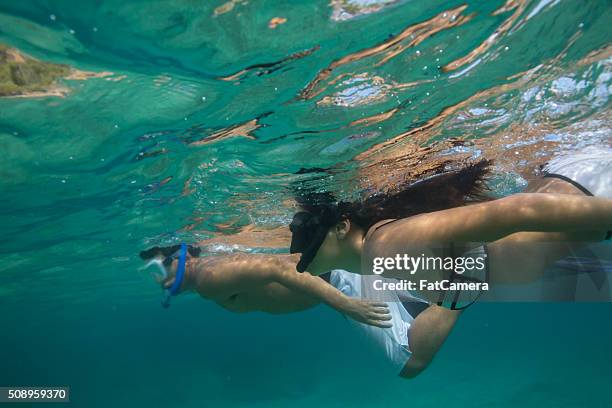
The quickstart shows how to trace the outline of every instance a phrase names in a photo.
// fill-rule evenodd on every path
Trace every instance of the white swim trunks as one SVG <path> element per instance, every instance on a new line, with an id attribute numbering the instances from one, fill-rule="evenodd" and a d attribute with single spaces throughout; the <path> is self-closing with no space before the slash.
<path id="1" fill-rule="evenodd" d="M 411 355 L 409 348 L 408 331 L 414 319 L 404 306 L 398 296 L 394 301 L 386 301 L 392 318 L 391 322 L 393 326 L 390 328 L 381 328 L 368 325 L 351 320 L 379 347 L 383 349 L 388 359 L 392 364 L 398 375 L 405 366 Z M 329 283 L 349 297 L 366 298 L 375 302 L 376 299 L 369 296 L 362 290 L 361 279 L 360 275 L 348 272 L 344 270 L 332 270 Z M 419 305 L 427 306 L 427 304 L 420 302 Z M 411 301 L 417 301 L 415 298 Z"/>

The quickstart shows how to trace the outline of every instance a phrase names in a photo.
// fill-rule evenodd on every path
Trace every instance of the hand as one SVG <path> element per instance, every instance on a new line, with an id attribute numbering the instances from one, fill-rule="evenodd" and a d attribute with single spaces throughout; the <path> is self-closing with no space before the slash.
<path id="1" fill-rule="evenodd" d="M 343 306 L 340 311 L 351 318 L 359 322 L 373 326 L 383 328 L 388 328 L 392 327 L 392 323 L 390 321 L 392 318 L 387 304 L 383 302 L 372 302 L 360 299 L 350 298 L 345 306 Z"/>

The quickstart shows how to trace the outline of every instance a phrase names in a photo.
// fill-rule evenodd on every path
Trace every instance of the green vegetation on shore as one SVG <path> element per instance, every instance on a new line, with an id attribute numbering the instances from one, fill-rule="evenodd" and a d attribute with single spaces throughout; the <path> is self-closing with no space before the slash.
<path id="1" fill-rule="evenodd" d="M 70 66 L 63 64 L 58 64 L 39 61 L 23 54 L 13 48 L 0 44 L 0 97 L 7 96 L 15 96 L 26 95 L 33 92 L 46 92 L 52 89 L 58 79 L 67 76 L 70 71 Z"/>

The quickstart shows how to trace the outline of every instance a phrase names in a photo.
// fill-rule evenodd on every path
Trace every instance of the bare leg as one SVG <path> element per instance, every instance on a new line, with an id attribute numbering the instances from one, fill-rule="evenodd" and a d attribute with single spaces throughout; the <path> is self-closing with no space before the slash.
<path id="1" fill-rule="evenodd" d="M 403 378 L 413 378 L 421 372 L 427 367 L 450 333 L 455 324 L 460 313 L 460 311 L 446 309 L 435 305 L 432 305 L 419 314 L 412 324 L 409 330 L 409 345 L 412 355 L 400 374 Z"/>

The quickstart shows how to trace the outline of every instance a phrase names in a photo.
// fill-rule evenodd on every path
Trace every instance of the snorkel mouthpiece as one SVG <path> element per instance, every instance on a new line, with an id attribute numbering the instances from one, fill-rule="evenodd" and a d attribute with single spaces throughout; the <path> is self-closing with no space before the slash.
<path id="1" fill-rule="evenodd" d="M 165 247 L 156 246 L 146 250 L 141 251 L 139 255 L 141 259 L 148 261 L 140 270 L 148 268 L 155 264 L 160 271 L 150 274 L 155 278 L 158 283 L 166 282 L 170 276 L 169 269 L 176 258 L 178 258 L 178 262 L 175 276 L 171 287 L 167 288 L 163 288 L 161 304 L 165 309 L 170 306 L 171 297 L 179 294 L 185 275 L 187 254 L 194 258 L 198 258 L 203 250 L 197 246 L 182 244 Z"/>
<path id="2" fill-rule="evenodd" d="M 186 258 L 188 250 L 192 253 L 192 256 L 198 256 L 200 252 L 200 248 L 188 247 L 185 243 L 181 243 L 178 251 L 175 252 L 164 259 L 157 257 L 152 259 L 139 269 L 144 270 L 154 265 L 160 270 L 151 274 L 159 284 L 168 279 L 169 275 L 168 271 L 166 267 L 171 265 L 173 260 L 178 252 L 178 262 L 177 269 L 174 281 L 171 287 L 163 290 L 162 300 L 161 303 L 164 308 L 168 308 L 170 305 L 170 301 L 171 297 L 177 295 L 179 292 L 184 279 L 186 264 Z M 143 251 L 140 256 L 144 259 L 149 251 Z M 157 247 L 153 250 L 160 249 Z"/>
<path id="3" fill-rule="evenodd" d="M 160 273 L 154 273 L 156 272 L 150 273 L 157 279 L 155 280 L 161 281 L 165 280 L 168 276 L 168 273 L 163 264 L 162 260 L 158 259 L 152 259 L 152 260 L 147 263 L 147 264 L 140 268 L 138 269 L 143 270 L 147 270 L 150 266 L 155 265 L 159 268 Z"/>

